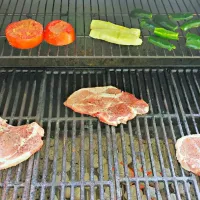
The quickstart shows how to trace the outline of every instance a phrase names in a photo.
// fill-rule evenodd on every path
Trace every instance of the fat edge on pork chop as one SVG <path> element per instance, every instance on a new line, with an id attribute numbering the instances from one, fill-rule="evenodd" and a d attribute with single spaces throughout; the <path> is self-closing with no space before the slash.
<path id="1" fill-rule="evenodd" d="M 39 151 L 43 144 L 43 140 L 41 139 L 44 135 L 44 129 L 41 127 L 35 122 L 34 122 L 30 124 L 19 126 L 13 126 L 6 123 L 6 121 L 1 118 L 0 119 L 0 170 L 15 166 L 22 162 L 26 160 L 32 155 L 36 152 Z"/>
<path id="2" fill-rule="evenodd" d="M 133 119 L 137 114 L 141 115 L 142 114 L 146 114 L 149 110 L 149 106 L 144 100 L 138 99 L 132 94 L 128 93 L 129 92 L 124 92 L 117 88 L 112 86 L 107 86 L 103 87 L 84 88 L 80 89 L 71 94 L 64 103 L 64 105 L 70 108 L 74 111 L 82 114 L 86 114 L 91 116 L 96 117 L 102 122 L 107 123 L 105 124 L 116 126 L 121 123 L 126 124 L 128 120 Z"/>

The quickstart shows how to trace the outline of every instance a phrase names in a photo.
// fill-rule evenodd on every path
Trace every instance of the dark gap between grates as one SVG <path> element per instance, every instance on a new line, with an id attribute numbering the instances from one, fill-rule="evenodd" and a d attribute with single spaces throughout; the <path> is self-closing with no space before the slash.
<path id="1" fill-rule="evenodd" d="M 0 195 L 3 200 L 6 196 L 12 199 L 52 199 L 56 198 L 61 199 L 135 199 L 136 195 L 140 199 L 162 199 L 200 199 L 199 192 L 199 178 L 181 168 L 175 157 L 175 141 L 183 135 L 199 133 L 199 102 L 200 84 L 198 79 L 199 69 L 184 69 L 176 70 L 154 69 L 101 69 L 59 69 L 53 70 L 0 70 L 0 77 L 0 106 L 1 117 L 7 119 L 10 124 L 17 125 L 29 123 L 36 121 L 45 129 L 44 145 L 41 150 L 28 160 L 11 169 L 0 171 Z M 91 117 L 75 113 L 64 107 L 63 103 L 67 97 L 76 90 L 85 87 L 103 86 L 101 85 L 112 85 L 120 88 L 125 91 L 133 93 L 139 98 L 145 99 L 150 105 L 150 112 L 143 116 L 139 116 L 124 125 L 113 127 L 108 126 Z"/>

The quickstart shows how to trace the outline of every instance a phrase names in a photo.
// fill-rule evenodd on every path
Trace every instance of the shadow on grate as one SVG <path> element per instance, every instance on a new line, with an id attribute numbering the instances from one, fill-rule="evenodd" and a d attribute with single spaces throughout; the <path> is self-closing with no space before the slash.
<path id="1" fill-rule="evenodd" d="M 28 160 L 11 169 L 0 171 L 0 195 L 3 200 L 6 195 L 14 199 L 107 199 L 133 199 L 137 196 L 141 199 L 200 199 L 198 178 L 192 174 L 182 169 L 176 159 L 175 144 L 177 139 L 184 135 L 199 133 L 199 104 L 200 84 L 198 78 L 200 69 L 179 69 L 175 70 L 157 69 L 106 69 L 102 68 L 94 69 L 66 69 L 58 68 L 54 70 L 23 70 L 1 69 L 0 74 L 0 111 L 1 117 L 7 119 L 10 124 L 19 125 L 36 121 L 45 129 L 44 144 L 41 150 Z M 85 87 L 112 85 L 134 94 L 137 98 L 142 98 L 150 104 L 150 113 L 137 117 L 126 124 L 113 127 L 106 125 L 91 117 L 75 113 L 64 107 L 63 103 L 67 97 L 76 90 Z"/>

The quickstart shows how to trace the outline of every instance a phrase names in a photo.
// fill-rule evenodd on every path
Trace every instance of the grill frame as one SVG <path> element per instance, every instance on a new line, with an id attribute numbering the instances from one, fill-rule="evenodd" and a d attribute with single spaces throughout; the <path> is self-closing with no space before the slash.
<path id="1" fill-rule="evenodd" d="M 39 186 L 41 193 L 40 199 L 45 199 L 45 191 L 50 187 L 51 199 L 54 199 L 55 188 L 61 187 L 61 199 L 63 199 L 65 186 L 72 187 L 71 199 L 74 199 L 74 187 L 80 186 L 82 198 L 85 196 L 84 187 L 89 186 L 93 192 L 95 189 L 95 185 L 99 187 L 101 200 L 104 194 L 104 186 L 110 186 L 111 190 L 110 199 L 114 199 L 115 193 L 120 200 L 120 193 L 121 183 L 124 183 L 129 191 L 129 187 L 130 182 L 135 182 L 138 196 L 139 194 L 139 184 L 144 181 L 146 188 L 149 182 L 154 182 L 163 181 L 166 188 L 166 197 L 170 198 L 170 192 L 168 186 L 169 181 L 173 182 L 176 190 L 177 199 L 181 199 L 179 191 L 178 183 L 183 182 L 185 189 L 186 199 L 191 199 L 186 183 L 191 181 L 197 193 L 196 199 L 200 199 L 199 190 L 199 179 L 192 174 L 186 174 L 184 170 L 180 168 L 180 174 L 178 177 L 173 164 L 173 158 L 168 147 L 167 149 L 170 168 L 172 176 L 167 176 L 164 168 L 165 166 L 161 151 L 159 130 L 163 129 L 164 134 L 163 139 L 169 148 L 168 139 L 169 130 L 166 125 L 166 121 L 172 132 L 172 139 L 174 143 L 177 138 L 175 128 L 178 127 L 180 136 L 186 134 L 191 134 L 195 129 L 197 134 L 199 129 L 198 123 L 194 121 L 199 119 L 200 115 L 198 110 L 190 109 L 192 99 L 185 95 L 186 105 L 182 97 L 183 90 L 178 89 L 179 85 L 184 85 L 186 95 L 193 92 L 197 104 L 198 106 L 197 96 L 200 92 L 200 83 L 198 80 L 200 69 L 171 69 L 115 68 L 111 69 L 105 68 L 93 68 L 89 69 L 81 68 L 75 69 L 71 68 L 41 69 L 9 69 L 5 68 L 0 70 L 0 79 L 4 80 L 0 88 L 0 111 L 3 117 L 9 120 L 9 123 L 13 124 L 29 123 L 34 120 L 44 125 L 46 131 L 45 148 L 45 158 L 43 162 L 43 173 L 42 180 L 38 182 L 38 166 L 41 152 L 40 151 L 33 156 L 27 161 L 14 168 L 6 170 L 6 177 L 3 182 L 0 182 L 0 189 L 3 189 L 2 199 L 5 199 L 8 188 L 13 187 L 15 188 L 13 195 L 17 196 L 16 192 L 19 187 L 24 187 L 23 199 L 34 199 L 34 194 Z M 63 99 L 66 95 L 79 88 L 87 86 L 102 85 L 113 85 L 127 91 L 134 93 L 139 98 L 144 98 L 150 105 L 150 112 L 146 115 L 137 117 L 126 125 L 120 125 L 119 129 L 100 123 L 94 118 L 76 114 L 69 109 L 65 109 L 64 114 L 61 110 Z M 75 155 L 74 153 L 71 161 L 72 169 L 71 179 L 75 181 L 55 183 L 57 159 L 53 161 L 53 169 L 52 182 L 47 180 L 49 142 L 52 134 L 55 134 L 55 150 L 58 149 L 59 144 L 58 139 L 61 134 L 66 141 L 70 136 L 70 130 L 72 130 L 71 137 L 73 141 L 80 135 L 81 139 L 80 147 L 84 148 L 84 139 L 86 134 L 85 125 L 89 124 L 90 146 L 90 177 L 91 181 L 84 181 L 84 169 L 85 163 L 84 156 L 85 152 L 81 151 L 81 159 L 80 180 L 75 180 Z M 119 166 L 117 153 L 118 149 L 116 142 L 116 132 L 119 131 L 121 137 L 122 145 L 123 160 L 126 166 L 127 162 L 126 143 L 124 132 L 127 127 L 130 135 L 132 158 L 135 164 L 133 164 L 134 171 L 137 172 L 135 147 L 133 141 L 135 137 L 139 143 L 140 153 L 144 170 L 144 177 L 137 177 L 131 178 L 129 177 L 121 178 L 119 174 Z M 102 137 L 105 133 L 107 140 L 108 159 L 109 175 L 109 180 L 105 181 L 103 177 L 103 169 L 101 164 L 100 167 L 99 181 L 94 181 L 94 174 L 92 142 L 95 130 L 97 130 L 99 155 L 98 155 L 99 163 L 103 163 L 102 156 Z M 155 157 L 152 150 L 151 131 L 150 127 L 153 127 L 161 170 L 164 176 L 159 178 L 156 174 L 157 170 L 152 167 L 155 176 L 151 177 L 147 177 L 146 160 L 143 154 L 145 145 L 141 142 L 144 134 L 146 138 L 149 148 L 149 156 L 154 167 Z M 25 179 L 20 182 L 21 175 L 23 167 L 27 167 Z M 31 96 L 30 106 L 27 107 L 28 96 L 29 89 Z M 64 122 L 64 133 L 60 132 L 60 123 Z M 17 173 L 16 182 L 12 180 L 13 172 Z M 166 85 L 162 82 L 163 75 L 167 84 L 168 90 L 166 90 Z M 13 99 L 14 93 L 19 95 L 14 96 L 14 100 L 13 108 L 10 103 Z M 63 157 L 67 153 L 65 144 L 63 151 Z M 53 101 L 55 96 L 59 103 L 55 105 Z M 125 175 L 128 175 L 127 167 L 124 167 Z M 160 81 L 160 87 L 156 82 L 158 77 Z M 62 170 L 63 180 L 65 180 L 65 174 Z M 150 194 L 147 189 L 147 195 L 150 199 Z M 27 94 L 22 96 L 20 101 L 20 94 Z M 36 107 L 35 114 L 31 114 Z M 39 87 L 37 100 L 36 93 Z M 74 142 L 71 148 L 76 147 Z M 62 94 L 65 87 L 66 93 Z M 5 91 L 10 91 L 6 96 Z M 188 79 L 191 82 L 183 82 Z M 24 115 L 25 109 L 28 114 Z M 63 89 L 61 84 L 65 83 Z M 55 159 L 57 155 L 57 150 L 55 153 Z M 113 173 L 112 167 L 116 169 Z M 155 106 L 154 101 L 156 101 L 157 107 Z M 165 109 L 163 111 L 163 105 L 165 105 Z M 2 172 L 0 172 L 0 177 L 2 176 Z M 49 106 L 45 109 L 46 104 Z M 21 109 L 18 110 L 19 104 Z M 96 199 L 93 195 L 91 198 Z M 187 119 L 191 119 L 190 123 Z M 129 199 L 133 198 L 129 195 Z M 158 129 L 160 124 L 161 129 Z M 167 96 L 168 93 L 170 100 Z"/>
<path id="2" fill-rule="evenodd" d="M 120 0 L 110 0 L 105 2 L 103 0 L 79 2 L 75 1 L 65 1 L 61 0 L 55 4 L 55 0 L 45 0 L 37 1 L 34 5 L 32 0 L 16 0 L 11 0 L 7 2 L 3 0 L 0 6 L 0 16 L 2 16 L 0 31 L 1 34 L 0 39 L 0 53 L 2 61 L 0 66 L 24 66 L 53 66 L 75 66 L 73 65 L 82 66 L 101 66 L 102 62 L 109 66 L 116 66 L 118 62 L 119 66 L 141 65 L 155 64 L 160 65 L 166 65 L 166 58 L 167 60 L 167 65 L 177 64 L 181 62 L 192 65 L 199 63 L 199 51 L 186 48 L 184 39 L 185 33 L 179 30 L 181 41 L 175 42 L 177 49 L 170 52 L 156 47 L 147 43 L 147 38 L 150 32 L 144 30 L 142 31 L 143 45 L 139 47 L 125 47 L 123 46 L 110 44 L 105 42 L 89 38 L 89 26 L 91 19 L 101 19 L 111 21 L 115 23 L 131 27 L 139 27 L 139 20 L 130 18 L 129 15 L 130 11 L 134 8 L 143 8 L 150 11 L 154 14 L 160 13 L 161 14 L 177 12 L 192 12 L 196 18 L 199 18 L 199 13 L 197 12 L 200 8 L 200 3 L 196 0 L 189 0 L 188 2 L 176 0 L 177 1 L 170 0 L 158 2 L 153 0 L 150 2 L 143 0 L 136 2 L 130 0 L 126 0 L 124 3 Z M 73 44 L 66 47 L 57 47 L 49 46 L 44 42 L 39 46 L 31 50 L 18 50 L 9 46 L 5 38 L 4 30 L 7 24 L 13 21 L 19 20 L 25 18 L 33 18 L 45 25 L 50 21 L 54 19 L 62 19 L 70 22 L 75 27 L 77 35 L 77 41 Z M 198 34 L 200 31 L 198 28 L 191 31 Z M 21 1 L 22 7 L 19 6 Z"/>

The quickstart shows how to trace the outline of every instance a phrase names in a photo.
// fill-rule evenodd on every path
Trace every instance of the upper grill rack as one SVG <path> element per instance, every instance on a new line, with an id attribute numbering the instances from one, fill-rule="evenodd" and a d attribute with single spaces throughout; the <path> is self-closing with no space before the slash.
<path id="1" fill-rule="evenodd" d="M 80 1 L 64 0 L 42 0 L 38 1 L 28 0 L 2 0 L 0 4 L 0 53 L 1 57 L 6 59 L 15 58 L 21 59 L 24 58 L 68 58 L 74 59 L 78 58 L 82 59 L 89 58 L 101 59 L 116 58 L 178 58 L 183 58 L 187 59 L 191 58 L 199 58 L 200 52 L 196 50 L 192 50 L 185 47 L 185 33 L 179 30 L 180 34 L 180 40 L 174 43 L 177 47 L 177 49 L 170 52 L 153 46 L 147 42 L 149 31 L 142 31 L 143 46 L 134 47 L 115 45 L 98 40 L 94 40 L 87 35 L 89 35 L 90 23 L 92 19 L 99 19 L 106 20 L 129 27 L 139 27 L 139 20 L 130 18 L 129 15 L 130 11 L 135 8 L 143 8 L 150 11 L 154 14 L 158 13 L 163 14 L 167 13 L 188 12 L 194 13 L 195 17 L 199 17 L 200 4 L 198 0 L 175 0 L 157 1 L 153 0 L 149 1 L 143 0 L 139 1 L 125 0 L 91 0 Z M 45 25 L 50 21 L 54 19 L 62 19 L 68 21 L 75 27 L 77 36 L 76 42 L 68 46 L 58 47 L 50 46 L 44 42 L 39 47 L 29 50 L 20 50 L 14 49 L 8 45 L 4 31 L 6 26 L 13 21 L 15 21 L 29 17 L 34 19 Z M 99 60 L 94 60 L 87 64 L 90 65 L 100 65 Z M 198 34 L 200 29 L 194 30 L 193 31 Z"/>
<path id="2" fill-rule="evenodd" d="M 155 199 L 170 199 L 200 200 L 200 190 L 199 178 L 181 168 L 176 159 L 174 146 L 177 139 L 184 135 L 199 133 L 200 129 L 199 97 L 200 91 L 199 69 L 178 70 L 145 69 L 107 69 L 103 68 L 95 69 L 60 69 L 54 70 L 28 70 L 0 69 L 0 115 L 14 125 L 26 124 L 35 121 L 39 122 L 45 130 L 44 144 L 43 148 L 28 160 L 15 167 L 0 172 L 0 199 L 5 200 L 47 199 L 55 200 L 55 194 L 58 199 L 64 200 L 66 196 L 71 200 L 86 199 L 104 199 L 108 200 L 135 199 L 142 199 L 142 195 L 146 193 L 147 199 L 152 199 L 152 189 Z M 148 102 L 150 106 L 150 111 L 147 115 L 138 116 L 124 125 L 113 127 L 100 123 L 97 119 L 76 113 L 69 109 L 64 107 L 63 103 L 68 95 L 80 88 L 87 87 L 103 86 L 104 85 L 112 85 L 132 93 Z M 131 177 L 127 166 L 128 163 L 134 169 L 135 175 Z M 153 174 L 147 177 L 149 169 Z M 144 173 L 140 171 L 142 166 Z M 124 167 L 120 164 L 122 160 Z"/>

